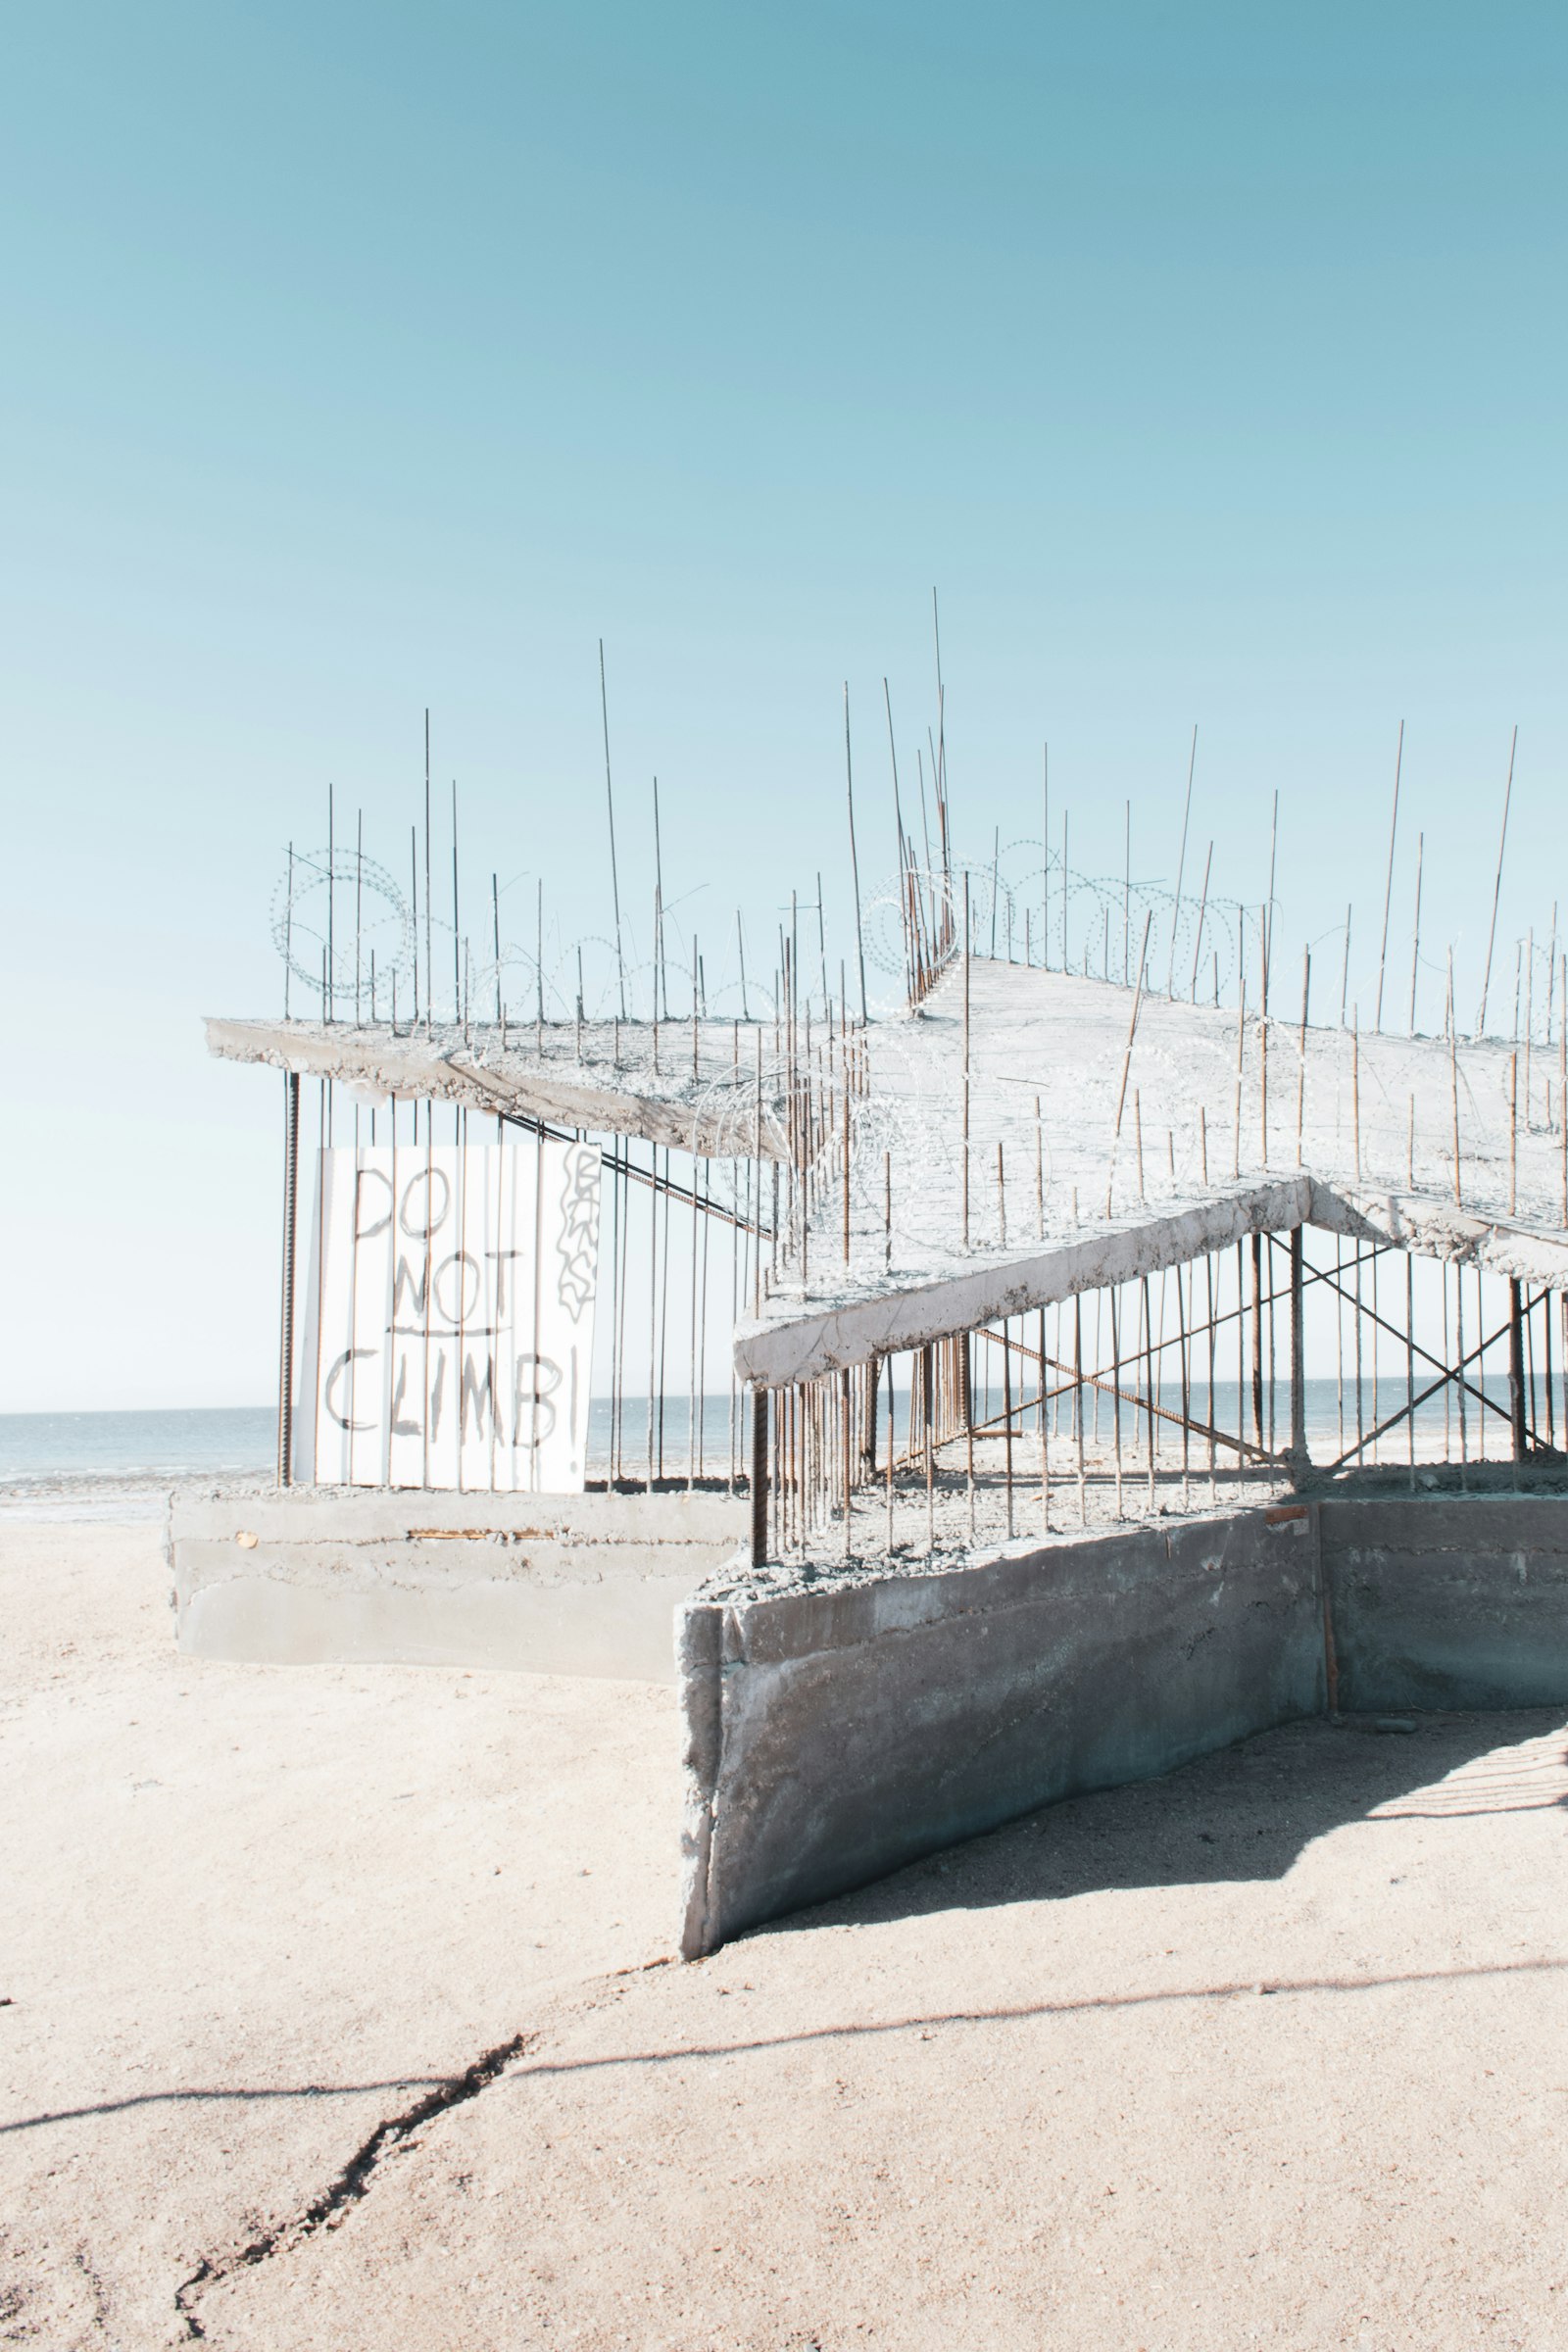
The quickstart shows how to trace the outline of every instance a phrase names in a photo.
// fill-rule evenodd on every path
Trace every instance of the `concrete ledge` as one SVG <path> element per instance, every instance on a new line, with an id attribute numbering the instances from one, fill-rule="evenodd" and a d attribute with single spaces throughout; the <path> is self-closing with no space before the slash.
<path id="1" fill-rule="evenodd" d="M 378 1490 L 302 1490 L 211 1495 L 172 1503 L 168 1543 L 180 1647 L 193 1654 L 261 1663 L 431 1663 L 671 1682 L 674 1678 L 674 1612 L 679 1601 L 733 1552 L 748 1521 L 745 1500 L 713 1494 L 464 1495 Z"/>

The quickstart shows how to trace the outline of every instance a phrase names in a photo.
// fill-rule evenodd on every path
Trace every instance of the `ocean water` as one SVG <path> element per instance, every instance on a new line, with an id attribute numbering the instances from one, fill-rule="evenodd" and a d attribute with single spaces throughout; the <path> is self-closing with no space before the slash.
<path id="1" fill-rule="evenodd" d="M 262 1471 L 276 1461 L 276 1408 L 267 1405 L 251 1407 L 41 1413 L 0 1415 L 0 1480 L 40 1479 L 62 1476 L 223 1475 Z"/>
<path id="2" fill-rule="evenodd" d="M 276 1414 L 268 1406 L 0 1415 L 0 1513 L 32 1516 L 161 1516 L 170 1486 L 212 1479 L 270 1481 L 276 1467 Z M 746 1403 L 712 1394 L 701 1400 L 694 1446 L 688 1398 L 670 1396 L 650 1414 L 646 1397 L 621 1399 L 619 1461 L 625 1475 L 682 1479 L 691 1468 L 720 1479 L 749 1462 Z M 1305 1396 L 1308 1446 L 1320 1465 L 1355 1445 L 1357 1422 L 1353 1384 L 1308 1378 Z M 1429 1398 L 1416 1413 L 1416 1452 L 1425 1460 L 1458 1456 L 1457 1413 L 1451 1392 Z M 1190 1404 L 1194 1419 L 1252 1435 L 1250 1388 L 1219 1382 L 1211 1396 L 1195 1382 Z M 1406 1396 L 1403 1369 L 1364 1386 L 1359 1426 L 1365 1431 L 1399 1411 Z M 1507 1383 L 1488 1375 L 1485 1453 L 1496 1459 L 1508 1452 Z M 1561 1445 L 1568 1428 L 1568 1399 L 1546 1398 L 1544 1382 L 1535 1382 L 1531 1417 L 1536 1433 Z M 612 1410 L 609 1398 L 595 1397 L 590 1412 L 590 1477 L 604 1477 L 611 1449 Z M 1115 1402 L 1090 1390 L 1085 1396 L 1086 1437 L 1093 1443 L 1113 1443 Z M 1368 1459 L 1403 1460 L 1409 1445 L 1408 1425 L 1398 1422 Z M 1281 1380 L 1274 1392 L 1273 1443 L 1283 1448 L 1289 1438 L 1289 1387 Z M 1135 1446 L 1147 1440 L 1146 1414 L 1126 1400 L 1121 1406 L 1123 1444 Z M 976 1382 L 976 1420 L 986 1422 L 1003 1408 L 1002 1390 Z M 908 1391 L 900 1385 L 893 1403 L 899 1449 L 910 1445 Z M 1054 1438 L 1071 1440 L 1070 1402 L 1064 1396 L 1053 1416 Z M 1468 1453 L 1476 1455 L 1480 1409 L 1473 1396 L 1468 1408 Z M 1160 1451 L 1174 1456 L 1181 1440 L 1171 1423 L 1160 1422 Z M 1161 1381 L 1158 1397 L 1168 1412 L 1180 1403 L 1172 1383 Z M 1032 1408 L 1017 1425 L 1026 1437 L 1036 1425 Z M 1207 1451 L 1194 1436 L 1193 1459 Z"/>

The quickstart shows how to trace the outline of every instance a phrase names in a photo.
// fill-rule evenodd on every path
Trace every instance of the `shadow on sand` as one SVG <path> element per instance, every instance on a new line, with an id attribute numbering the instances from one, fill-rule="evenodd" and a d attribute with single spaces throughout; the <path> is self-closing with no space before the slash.
<path id="1" fill-rule="evenodd" d="M 860 1888 L 751 1932 L 756 1935 L 919 1916 L 937 1911 L 1071 1897 L 1100 1890 L 1277 1880 L 1290 1870 L 1309 1843 L 1339 1827 L 1379 1817 L 1446 1816 L 1561 1807 L 1568 1734 L 1560 1707 L 1511 1711 L 1303 1720 L 1253 1737 L 1154 1780 L 1062 1799 Z"/>

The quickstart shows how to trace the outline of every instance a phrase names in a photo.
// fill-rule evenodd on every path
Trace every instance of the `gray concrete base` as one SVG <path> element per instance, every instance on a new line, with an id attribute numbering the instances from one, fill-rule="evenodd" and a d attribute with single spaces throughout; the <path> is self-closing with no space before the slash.
<path id="1" fill-rule="evenodd" d="M 1568 1498 L 1558 1495 L 1451 1494 L 1442 1497 L 1325 1498 L 1320 1507 L 1321 1544 L 1338 1661 L 1340 1704 L 1350 1711 L 1514 1708 L 1568 1700 Z"/>
<path id="2" fill-rule="evenodd" d="M 462 1495 L 378 1490 L 295 1489 L 268 1494 L 215 1494 L 172 1503 L 168 1542 L 179 1644 L 191 1654 L 262 1663 L 427 1663 L 673 1681 L 673 1622 L 679 1601 L 734 1551 L 748 1522 L 745 1499 L 710 1494 Z"/>
<path id="3" fill-rule="evenodd" d="M 1337 1498 L 1040 1543 L 940 1573 L 873 1575 L 694 1596 L 680 1612 L 681 1672 L 687 1736 L 682 1948 L 691 1957 L 768 1918 L 858 1886 L 945 1845 L 1073 1792 L 1139 1780 L 1327 1704 L 1332 1669 L 1344 1709 L 1490 1708 L 1568 1701 L 1568 1502 L 1557 1496 L 1443 1496 L 1360 1501 Z"/>

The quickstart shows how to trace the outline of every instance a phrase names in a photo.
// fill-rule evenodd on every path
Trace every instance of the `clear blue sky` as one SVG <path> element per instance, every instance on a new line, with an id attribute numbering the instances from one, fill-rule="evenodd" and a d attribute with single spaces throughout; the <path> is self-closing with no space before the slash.
<path id="1" fill-rule="evenodd" d="M 1194 833 L 1218 835 L 1216 889 L 1260 896 L 1278 788 L 1284 938 L 1379 922 L 1394 737 L 1407 721 L 1403 834 L 1426 828 L 1429 936 L 1475 965 L 1510 727 L 1521 740 L 1502 938 L 1547 923 L 1562 870 L 1566 17 L 1560 7 L 1133 5 L 697 7 L 61 5 L 13 15 L 0 92 L 5 730 L 6 1203 L 13 1260 L 0 1407 L 264 1400 L 274 1377 L 276 1081 L 205 1061 L 198 1015 L 278 1005 L 266 910 L 287 839 L 319 839 L 326 778 L 390 856 L 415 811 L 423 706 L 433 707 L 438 776 L 459 778 L 476 872 L 544 878 L 562 927 L 592 923 L 605 897 L 596 640 L 607 639 L 630 898 L 648 889 L 647 779 L 661 774 L 677 887 L 713 931 L 739 900 L 762 929 L 787 887 L 842 854 L 841 680 L 864 712 L 866 792 L 886 791 L 872 706 L 885 671 L 912 738 L 929 711 L 929 588 L 941 585 L 953 780 L 962 847 L 1036 829 L 1042 738 L 1085 866 L 1115 866 L 1126 797 L 1144 872 L 1173 871 L 1190 727 L 1200 724 Z"/>

